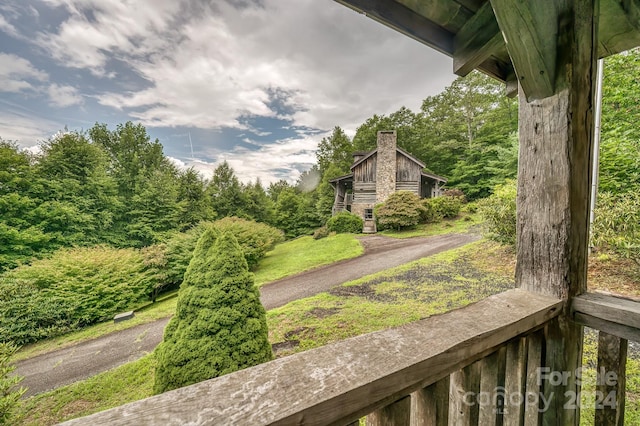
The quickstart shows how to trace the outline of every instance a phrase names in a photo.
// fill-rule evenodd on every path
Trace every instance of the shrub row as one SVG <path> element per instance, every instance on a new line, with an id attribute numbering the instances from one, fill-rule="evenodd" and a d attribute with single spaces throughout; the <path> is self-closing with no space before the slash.
<path id="1" fill-rule="evenodd" d="M 145 265 L 143 254 L 136 249 L 81 248 L 60 250 L 50 258 L 36 261 L 31 265 L 18 268 L 7 273 L 0 278 L 0 341 L 22 345 L 57 335 L 91 324 L 109 319 L 119 312 L 134 309 L 147 300 L 153 288 L 155 271 Z"/>
<path id="2" fill-rule="evenodd" d="M 36 261 L 31 265 L 18 268 L 0 276 L 0 342 L 11 342 L 22 345 L 58 335 L 98 322 L 110 319 L 119 312 L 135 309 L 168 288 L 176 287 L 181 283 L 198 239 L 209 228 L 233 234 L 238 241 L 248 265 L 255 266 L 267 252 L 284 239 L 281 231 L 263 224 L 236 218 L 226 218 L 213 223 L 204 223 L 185 233 L 176 234 L 164 244 L 148 247 L 143 250 L 102 248 L 63 249 L 53 254 L 51 258 Z"/>
<path id="3" fill-rule="evenodd" d="M 389 197 L 385 203 L 377 206 L 374 211 L 379 229 L 401 229 L 411 227 L 421 223 L 435 223 L 440 221 L 445 218 L 453 218 L 458 216 L 464 201 L 464 195 L 459 191 L 450 190 L 442 196 L 434 198 L 420 199 L 418 195 L 409 191 L 400 191 L 396 192 Z"/>

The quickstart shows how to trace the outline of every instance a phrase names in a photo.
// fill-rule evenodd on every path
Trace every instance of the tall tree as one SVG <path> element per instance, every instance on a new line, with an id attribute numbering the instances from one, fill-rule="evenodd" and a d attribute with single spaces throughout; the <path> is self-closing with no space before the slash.
<path id="1" fill-rule="evenodd" d="M 246 185 L 244 188 L 244 192 L 247 203 L 246 206 L 246 212 L 249 218 L 259 222 L 270 224 L 274 224 L 275 204 L 269 196 L 268 196 L 259 179 L 256 179 L 255 183 Z"/>
<path id="2" fill-rule="evenodd" d="M 225 161 L 214 170 L 213 176 L 206 190 L 213 208 L 220 218 L 230 216 L 234 216 L 246 218 L 248 216 L 246 211 L 247 207 L 247 200 L 241 184 L 234 171 L 228 163 Z"/>
<path id="3" fill-rule="evenodd" d="M 206 195 L 206 183 L 200 174 L 193 167 L 179 173 L 178 178 L 178 190 L 177 199 L 180 205 L 180 215 L 178 220 L 182 231 L 190 228 L 202 221 L 215 219 L 216 213 L 210 203 Z"/>
<path id="4" fill-rule="evenodd" d="M 42 153 L 37 165 L 36 171 L 43 181 L 44 193 L 40 196 L 48 204 L 41 208 L 47 218 L 45 227 L 50 232 L 57 232 L 64 236 L 67 244 L 100 243 L 113 226 L 114 218 L 122 206 L 117 196 L 117 183 L 108 173 L 109 164 L 107 154 L 100 146 L 91 143 L 83 134 L 76 132 L 65 132 L 57 135 L 41 145 Z"/>
<path id="5" fill-rule="evenodd" d="M 105 124 L 95 124 L 88 132 L 93 142 L 98 144 L 106 150 L 110 158 L 112 172 L 118 184 L 120 194 L 127 199 L 132 197 L 140 180 L 147 178 L 156 170 L 169 166 L 168 159 L 164 156 L 161 143 L 156 138 L 153 142 L 142 124 L 134 124 L 130 121 L 123 124 L 117 124 L 115 131 L 110 131 Z"/>
<path id="6" fill-rule="evenodd" d="M 319 144 L 316 155 L 319 171 L 322 175 L 326 171 L 330 164 L 337 167 L 339 173 L 344 174 L 348 173 L 350 165 L 352 164 L 352 155 L 354 150 L 353 143 L 338 125 L 333 130 L 332 134 L 328 137 L 323 138 Z"/>

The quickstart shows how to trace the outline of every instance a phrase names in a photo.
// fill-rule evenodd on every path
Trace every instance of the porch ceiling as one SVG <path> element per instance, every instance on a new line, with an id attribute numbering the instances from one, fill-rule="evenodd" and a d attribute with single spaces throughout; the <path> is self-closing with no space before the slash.
<path id="1" fill-rule="evenodd" d="M 510 0 L 335 0 L 453 58 L 453 72 L 463 77 L 475 68 L 507 84 L 507 93 L 514 94 L 517 90 L 516 80 L 520 80 L 527 97 L 538 98 L 546 97 L 553 91 L 558 20 L 564 4 L 570 2 L 529 0 L 514 2 Z M 598 40 L 598 52 L 600 57 L 605 57 L 640 45 L 640 0 L 600 0 Z M 521 49 L 525 45 L 536 49 Z M 509 49 L 505 40 L 510 41 Z"/>

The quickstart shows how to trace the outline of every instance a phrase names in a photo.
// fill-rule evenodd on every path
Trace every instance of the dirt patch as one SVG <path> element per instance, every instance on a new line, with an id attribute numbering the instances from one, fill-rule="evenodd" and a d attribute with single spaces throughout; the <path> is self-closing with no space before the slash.
<path id="1" fill-rule="evenodd" d="M 286 340 L 288 341 L 280 342 L 272 344 L 272 350 L 276 356 L 281 353 L 283 352 L 292 350 L 299 346 L 299 340 Z"/>
<path id="2" fill-rule="evenodd" d="M 340 297 L 361 297 L 367 300 L 372 301 L 386 303 L 391 303 L 397 300 L 397 297 L 387 294 L 381 294 L 376 292 L 371 286 L 375 284 L 375 282 L 371 282 L 360 285 L 334 287 L 328 292 L 331 294 Z M 382 281 L 389 281 L 387 279 Z"/>
<path id="3" fill-rule="evenodd" d="M 284 334 L 285 341 L 286 340 L 292 340 L 293 337 L 308 337 L 308 336 L 313 334 L 315 330 L 315 328 L 311 327 L 299 327 L 297 328 L 289 331 Z"/>
<path id="4" fill-rule="evenodd" d="M 323 308 L 315 307 L 306 313 L 314 317 L 322 319 L 328 317 L 337 313 L 340 311 L 340 308 Z"/>

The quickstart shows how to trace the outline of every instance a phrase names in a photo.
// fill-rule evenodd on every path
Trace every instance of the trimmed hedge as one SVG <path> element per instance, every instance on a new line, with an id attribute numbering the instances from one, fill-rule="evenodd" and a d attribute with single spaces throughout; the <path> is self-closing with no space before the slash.
<path id="1" fill-rule="evenodd" d="M 273 356 L 269 342 L 265 311 L 260 301 L 259 294 L 239 245 L 229 231 L 219 236 L 214 229 L 208 229 L 199 240 L 179 293 L 176 312 L 166 328 L 163 342 L 154 350 L 157 362 L 154 391 L 160 393 L 226 374 L 271 360 Z"/>

